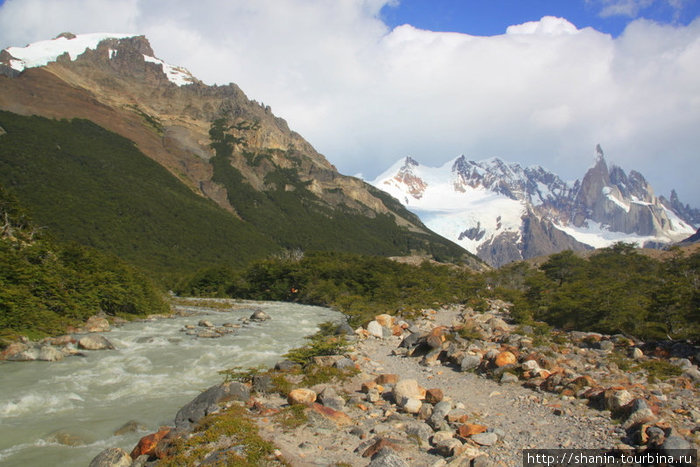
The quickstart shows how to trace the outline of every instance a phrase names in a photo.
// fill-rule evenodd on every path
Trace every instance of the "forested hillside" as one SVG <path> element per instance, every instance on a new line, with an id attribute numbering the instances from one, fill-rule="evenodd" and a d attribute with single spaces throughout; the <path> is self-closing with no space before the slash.
<path id="1" fill-rule="evenodd" d="M 164 292 L 156 288 L 146 276 L 113 255 L 108 255 L 91 248 L 74 244 L 60 244 L 47 238 L 46 232 L 33 224 L 14 196 L 0 185 L 0 218 L 3 224 L 0 239 L 0 341 L 22 335 L 34 338 L 62 333 L 68 325 L 79 326 L 89 317 L 102 311 L 109 316 L 131 317 L 164 312 L 169 309 L 162 297 Z"/>

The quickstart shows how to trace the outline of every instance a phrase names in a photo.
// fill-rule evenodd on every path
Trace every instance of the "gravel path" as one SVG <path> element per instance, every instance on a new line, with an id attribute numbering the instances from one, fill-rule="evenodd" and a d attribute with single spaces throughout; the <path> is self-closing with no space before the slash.
<path id="1" fill-rule="evenodd" d="M 427 443 L 413 442 L 406 433 L 406 426 L 417 423 L 427 426 L 413 415 L 403 413 L 385 400 L 364 403 L 366 394 L 360 393 L 360 384 L 383 374 L 396 374 L 401 379 L 415 379 L 424 389 L 440 388 L 446 398 L 468 415 L 467 423 L 483 425 L 498 435 L 498 441 L 493 446 L 478 446 L 470 441 L 465 444 L 475 452 L 485 455 L 484 466 L 522 466 L 522 449 L 531 448 L 611 448 L 619 444 L 624 431 L 610 421 L 609 413 L 589 409 L 581 399 L 563 399 L 555 395 L 537 392 L 523 387 L 518 383 L 499 383 L 471 373 L 467 373 L 442 365 L 422 366 L 419 359 L 391 354 L 401 341 L 399 337 L 380 339 L 371 337 L 356 342 L 354 355 L 362 373 L 339 389 L 349 400 L 343 411 L 351 417 L 353 425 L 339 426 L 323 423 L 312 423 L 285 432 L 271 426 L 263 428 L 282 452 L 283 456 L 294 466 L 324 466 L 341 465 L 364 466 L 385 466 L 400 465 L 387 461 L 370 463 L 370 457 L 362 457 L 362 453 L 377 439 L 385 438 L 393 442 L 396 453 L 406 465 L 416 466 L 471 465 L 468 458 L 451 458 L 440 454 Z M 450 325 L 457 315 L 457 311 L 438 312 L 433 325 Z"/>

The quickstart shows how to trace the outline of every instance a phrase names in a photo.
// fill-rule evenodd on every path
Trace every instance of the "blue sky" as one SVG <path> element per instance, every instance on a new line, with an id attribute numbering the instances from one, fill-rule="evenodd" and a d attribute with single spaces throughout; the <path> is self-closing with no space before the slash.
<path id="1" fill-rule="evenodd" d="M 473 35 L 486 36 L 503 34 L 508 26 L 529 21 L 536 21 L 545 16 L 555 16 L 565 18 L 579 28 L 590 27 L 617 37 L 621 34 L 628 23 L 636 18 L 644 18 L 667 24 L 678 24 L 687 25 L 700 14 L 700 3 L 696 0 L 687 0 L 676 3 L 677 7 L 672 6 L 674 2 L 660 1 L 627 1 L 607 2 L 599 0 L 402 0 L 397 6 L 387 5 L 381 10 L 381 18 L 392 27 L 407 23 L 422 29 L 449 32 L 459 32 Z M 604 8 L 617 5 L 617 10 L 610 10 L 606 13 Z M 618 10 L 619 14 L 611 14 Z"/>
<path id="2" fill-rule="evenodd" d="M 373 179 L 399 159 L 409 155 L 425 165 L 439 166 L 462 154 L 474 160 L 496 157 L 525 166 L 540 165 L 569 180 L 580 178 L 594 161 L 594 146 L 601 144 L 609 163 L 644 174 L 658 194 L 668 195 L 675 187 L 682 201 L 700 208 L 700 152 L 700 0 L 198 0 L 0 0 L 0 48 L 56 37 L 62 31 L 146 34 L 157 56 L 171 64 L 185 67 L 207 84 L 235 82 L 250 98 L 266 104 L 329 159 L 343 173 Z"/>

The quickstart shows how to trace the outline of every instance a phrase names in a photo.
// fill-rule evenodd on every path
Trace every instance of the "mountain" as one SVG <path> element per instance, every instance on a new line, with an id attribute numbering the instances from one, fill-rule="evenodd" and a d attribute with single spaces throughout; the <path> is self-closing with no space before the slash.
<path id="1" fill-rule="evenodd" d="M 0 135 L 0 183 L 12 190 L 33 213 L 37 221 L 65 240 L 75 240 L 113 252 L 155 270 L 182 270 L 213 263 L 238 263 L 282 249 L 338 250 L 381 255 L 427 254 L 440 259 L 464 260 L 476 265 L 478 261 L 455 244 L 428 230 L 416 216 L 381 191 L 359 179 L 340 174 L 330 163 L 268 107 L 248 99 L 236 85 L 207 86 L 184 69 L 159 60 L 145 37 L 114 34 L 62 34 L 55 39 L 0 51 Z M 177 217 L 190 224 L 183 228 L 178 225 Z"/>
<path id="2" fill-rule="evenodd" d="M 618 166 L 608 167 L 602 149 L 597 145 L 594 163 L 582 179 L 569 184 L 540 166 L 522 168 L 519 164 L 508 163 L 496 158 L 475 162 L 461 156 L 438 168 L 424 167 L 410 157 L 400 160 L 373 181 L 373 185 L 386 191 L 419 216 L 428 227 L 476 254 L 486 262 L 498 266 L 514 261 L 548 254 L 568 249 L 576 251 L 607 246 L 619 241 L 635 242 L 641 246 L 654 247 L 672 243 L 692 235 L 697 224 L 694 210 L 679 202 L 674 192 L 670 201 L 655 196 L 651 187 L 640 173 L 632 171 L 628 174 Z"/>

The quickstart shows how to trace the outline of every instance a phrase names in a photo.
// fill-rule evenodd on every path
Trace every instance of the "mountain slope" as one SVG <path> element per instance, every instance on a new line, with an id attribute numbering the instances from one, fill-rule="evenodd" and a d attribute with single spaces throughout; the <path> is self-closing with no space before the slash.
<path id="1" fill-rule="evenodd" d="M 64 241 L 74 241 L 111 252 L 137 265 L 160 272 L 184 270 L 188 267 L 199 267 L 224 260 L 239 264 L 275 251 L 277 247 L 272 239 L 264 237 L 251 226 L 221 209 L 214 203 L 196 195 L 162 167 L 139 152 L 131 142 L 86 120 L 58 121 L 37 117 L 24 117 L 0 111 L 0 124 L 6 132 L 0 139 L 0 183 L 14 192 L 32 212 L 36 222 Z"/>
<path id="2" fill-rule="evenodd" d="M 209 197 L 227 218 L 219 223 L 238 229 L 238 234 L 209 244 L 230 242 L 218 259 L 222 262 L 240 261 L 280 248 L 329 249 L 386 255 L 429 254 L 442 258 L 478 262 L 461 248 L 428 230 L 415 215 L 363 181 L 342 175 L 301 136 L 289 130 L 285 121 L 274 116 L 269 108 L 248 99 L 236 85 L 206 86 L 186 71 L 158 60 L 145 38 L 120 35 L 75 36 L 63 33 L 59 38 L 21 48 L 9 48 L 0 53 L 0 109 L 23 115 L 39 115 L 51 118 L 86 119 L 133 142 L 136 148 L 168 171 L 202 201 Z M 75 196 L 72 190 L 82 190 L 82 196 L 92 200 L 100 199 L 98 181 L 106 174 L 81 171 L 73 184 L 62 183 L 57 198 Z M 167 270 L 173 261 L 195 265 L 210 261 L 192 254 L 170 260 L 151 252 L 139 260 Z M 16 191 L 29 199 L 34 185 L 45 183 L 48 174 L 37 164 L 22 183 L 15 182 Z M 222 122 L 224 135 L 232 141 L 229 153 L 218 154 L 211 132 L 214 122 Z M 123 235 L 118 249 L 125 249 L 126 237 L 133 237 L 135 258 L 147 251 L 146 243 L 159 237 L 155 227 L 151 237 Z M 58 221 L 37 215 L 38 221 L 63 229 L 61 236 L 76 230 Z M 87 223 L 81 241 L 93 241 L 95 235 L 96 223 Z M 32 208 L 48 214 L 46 198 L 26 203 Z M 239 243 L 239 238 L 248 238 L 252 231 L 261 241 L 256 244 Z M 29 131 L 11 138 L 28 138 Z M 180 247 L 196 250 L 195 244 Z M 128 222 L 139 222 L 136 214 Z"/>
<path id="3" fill-rule="evenodd" d="M 642 247 L 669 244 L 691 235 L 696 229 L 683 211 L 678 212 L 657 196 L 642 175 L 634 171 L 627 174 L 619 167 L 608 167 L 601 149 L 597 146 L 595 162 L 582 179 L 569 184 L 539 166 L 524 168 L 495 158 L 478 162 L 467 160 L 463 155 L 438 168 L 425 167 L 409 157 L 396 163 L 372 183 L 393 195 L 422 219 L 428 227 L 475 253 L 485 261 L 496 266 L 517 260 L 530 258 L 568 249 L 575 251 L 608 246 L 618 241 L 636 242 Z M 676 198 L 676 205 L 683 206 Z"/>

